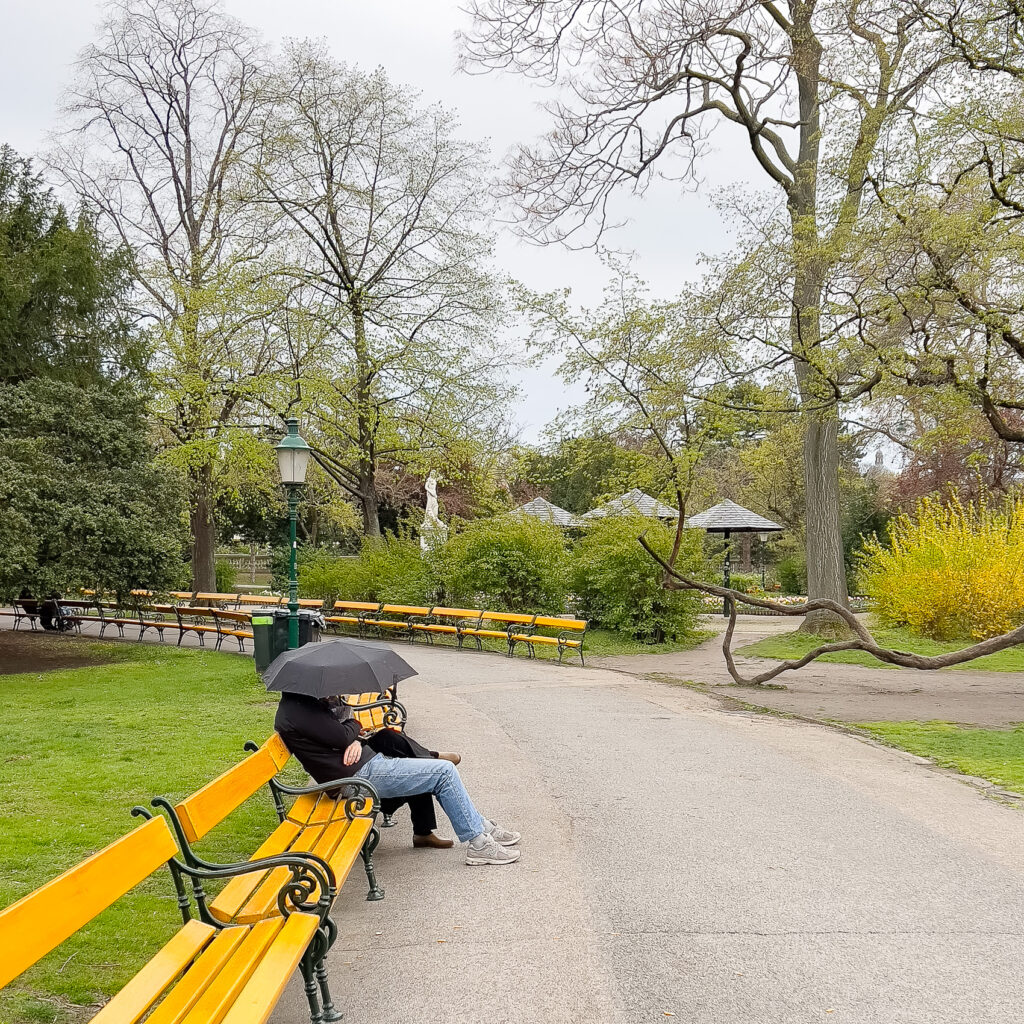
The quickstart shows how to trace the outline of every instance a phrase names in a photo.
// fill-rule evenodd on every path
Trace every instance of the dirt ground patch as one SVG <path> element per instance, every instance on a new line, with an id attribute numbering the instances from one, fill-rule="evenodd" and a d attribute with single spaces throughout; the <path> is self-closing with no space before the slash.
<path id="1" fill-rule="evenodd" d="M 666 680 L 693 681 L 713 692 L 776 711 L 820 719 L 854 723 L 880 721 L 945 721 L 991 728 L 1009 728 L 1024 721 L 1024 673 L 947 670 L 932 672 L 904 669 L 887 669 L 817 662 L 775 679 L 785 689 L 767 689 L 735 686 L 726 672 L 719 636 L 690 651 L 677 654 L 594 658 L 591 664 Z M 736 648 L 779 630 L 752 621 L 737 629 Z M 754 675 L 768 664 L 765 660 L 739 656 L 736 661 L 744 675 Z"/>
<path id="2" fill-rule="evenodd" d="M 0 635 L 0 675 L 41 672 L 111 663 L 113 659 L 100 653 L 90 650 L 75 638 L 27 631 L 1 630 Z"/>

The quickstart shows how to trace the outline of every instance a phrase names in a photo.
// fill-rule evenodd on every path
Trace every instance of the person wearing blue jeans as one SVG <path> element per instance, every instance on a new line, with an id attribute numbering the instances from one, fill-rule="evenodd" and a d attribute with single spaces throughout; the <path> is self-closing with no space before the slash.
<path id="1" fill-rule="evenodd" d="M 451 761 L 431 758 L 397 758 L 374 752 L 360 740 L 360 725 L 353 719 L 339 721 L 332 712 L 329 701 L 291 693 L 283 693 L 275 720 L 275 728 L 297 759 L 319 784 L 349 777 L 357 777 L 370 783 L 381 799 L 401 798 L 427 793 L 435 797 L 450 820 L 459 842 L 468 842 L 466 863 L 472 865 L 499 865 L 513 863 L 519 859 L 519 833 L 505 829 L 481 815 L 470 799 L 456 767 Z"/>

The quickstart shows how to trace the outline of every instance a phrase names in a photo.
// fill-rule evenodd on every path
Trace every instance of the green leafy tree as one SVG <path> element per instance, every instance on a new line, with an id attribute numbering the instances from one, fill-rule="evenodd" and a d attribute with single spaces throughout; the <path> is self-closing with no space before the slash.
<path id="1" fill-rule="evenodd" d="M 764 218 L 745 195 L 742 210 L 763 236 L 730 291 L 731 310 L 719 319 L 752 353 L 763 345 L 789 365 L 804 433 L 802 460 L 808 513 L 806 543 L 810 595 L 843 604 L 847 599 L 840 520 L 838 443 L 841 405 L 855 401 L 871 386 L 875 371 L 833 300 L 844 298 L 846 268 L 860 245 L 868 177 L 903 143 L 955 66 L 970 66 L 919 0 L 898 0 L 885 6 L 853 0 L 825 4 L 817 0 L 671 2 L 564 0 L 538 5 L 531 0 L 472 0 L 473 25 L 463 41 L 467 64 L 542 78 L 564 92 L 548 105 L 554 128 L 535 146 L 521 146 L 511 159 L 508 190 L 525 232 L 542 241 L 595 240 L 616 220 L 610 207 L 617 192 L 642 189 L 659 171 L 696 178 L 711 131 L 733 131 L 749 146 L 750 166 L 768 188 L 769 214 Z M 807 616 L 806 629 L 832 629 L 837 618 L 821 608 Z M 773 361 L 767 354 L 754 359 L 762 367 Z"/>
<path id="2" fill-rule="evenodd" d="M 505 431 L 501 422 L 506 396 L 494 334 L 501 306 L 489 263 L 492 240 L 482 229 L 487 210 L 483 148 L 455 138 L 453 115 L 437 106 L 422 107 L 415 96 L 390 82 L 381 69 L 369 75 L 337 63 L 308 43 L 291 43 L 268 84 L 271 104 L 262 125 L 257 167 L 262 200 L 278 210 L 296 256 L 291 270 L 307 314 L 307 358 L 298 366 L 302 404 L 320 465 L 359 507 L 367 537 L 380 534 L 379 474 L 396 464 L 420 476 L 457 467 Z"/>
<path id="3" fill-rule="evenodd" d="M 558 528 L 527 516 L 510 514 L 475 520 L 466 524 L 432 555 L 448 601 L 465 603 L 472 608 L 483 602 L 492 610 L 531 613 L 543 612 L 558 614 L 564 612 L 567 589 L 567 552 L 564 537 Z"/>
<path id="4" fill-rule="evenodd" d="M 202 590 L 215 586 L 216 499 L 225 448 L 235 443 L 246 418 L 274 389 L 277 374 L 282 372 L 281 331 L 274 318 L 286 295 L 273 276 L 272 235 L 247 182 L 244 155 L 251 142 L 250 130 L 259 102 L 260 50 L 249 32 L 211 0 L 111 0 L 96 42 L 82 53 L 67 104 L 65 132 L 51 164 L 134 254 L 133 270 L 152 348 L 153 408 L 166 454 L 188 480 L 193 584 Z"/>
<path id="5" fill-rule="evenodd" d="M 0 502 L 7 512 L 0 519 L 0 591 L 8 598 L 27 586 L 37 595 L 55 590 L 65 592 L 81 587 L 125 593 L 134 588 L 158 589 L 179 583 L 183 575 L 184 525 L 180 479 L 154 463 L 141 398 L 129 382 L 78 385 L 42 377 L 15 384 L 0 384 Z"/>
<path id="6" fill-rule="evenodd" d="M 106 244 L 99 236 L 94 219 L 84 212 L 72 218 L 28 162 L 7 145 L 0 148 L 0 380 L 13 383 L 44 375 L 78 384 L 94 383 L 110 371 L 119 375 L 137 373 L 144 364 L 144 355 L 125 300 L 129 282 L 127 253 Z"/>

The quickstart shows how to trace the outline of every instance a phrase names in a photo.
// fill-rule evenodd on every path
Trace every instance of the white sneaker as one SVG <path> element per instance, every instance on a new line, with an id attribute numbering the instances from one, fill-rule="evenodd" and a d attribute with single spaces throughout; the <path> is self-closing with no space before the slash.
<path id="1" fill-rule="evenodd" d="M 488 819 L 484 819 L 485 827 L 485 832 L 489 835 L 500 845 L 504 847 L 509 847 L 518 844 L 521 838 L 520 833 L 506 829 Z"/>
<path id="2" fill-rule="evenodd" d="M 466 861 L 467 865 L 501 865 L 513 863 L 521 857 L 521 851 L 507 848 L 501 845 L 488 833 L 483 833 L 470 841 L 467 850 Z"/>

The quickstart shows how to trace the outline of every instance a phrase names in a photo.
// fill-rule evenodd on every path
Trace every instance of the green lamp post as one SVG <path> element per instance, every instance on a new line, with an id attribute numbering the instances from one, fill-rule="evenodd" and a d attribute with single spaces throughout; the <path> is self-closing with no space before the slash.
<path id="1" fill-rule="evenodd" d="M 297 581 L 297 511 L 300 492 L 305 480 L 311 450 L 298 431 L 298 419 L 290 418 L 286 420 L 288 432 L 275 448 L 281 479 L 287 491 L 290 529 L 289 621 L 289 650 L 299 647 L 299 633 Z"/>

